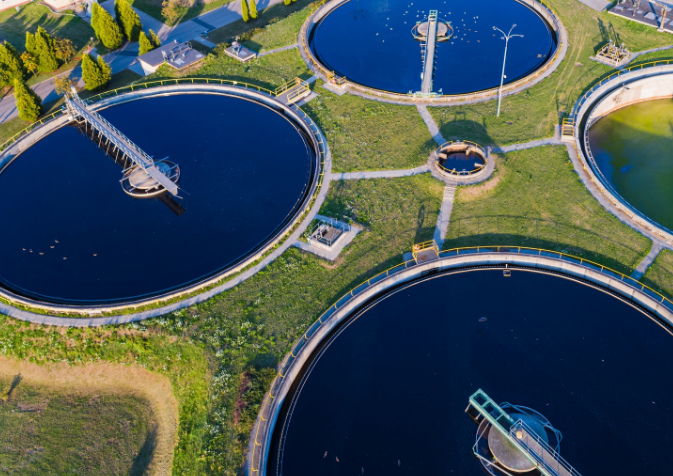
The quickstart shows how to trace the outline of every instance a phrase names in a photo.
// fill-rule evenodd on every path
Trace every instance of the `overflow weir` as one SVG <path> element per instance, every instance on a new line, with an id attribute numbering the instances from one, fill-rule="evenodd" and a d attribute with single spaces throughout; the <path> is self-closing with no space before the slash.
<path id="1" fill-rule="evenodd" d="M 138 188 L 145 190 L 156 190 L 158 194 L 166 190 L 175 197 L 178 192 L 178 186 L 168 175 L 171 171 L 156 164 L 152 157 L 145 152 L 121 132 L 96 112 L 91 110 L 73 91 L 72 95 L 65 94 L 66 107 L 68 115 L 74 120 L 82 122 L 96 130 L 102 138 L 103 137 L 116 148 L 119 153 L 135 164 L 129 172 L 133 175 L 143 174 L 148 178 L 137 183 Z M 174 173 L 174 177 L 180 176 Z"/>

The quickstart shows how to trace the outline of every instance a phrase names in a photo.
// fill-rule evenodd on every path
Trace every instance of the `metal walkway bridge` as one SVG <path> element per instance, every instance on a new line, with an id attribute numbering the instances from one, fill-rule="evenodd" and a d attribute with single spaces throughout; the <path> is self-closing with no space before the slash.
<path id="1" fill-rule="evenodd" d="M 521 420 L 515 420 L 490 398 L 484 391 L 480 389 L 469 398 L 469 405 L 467 411 L 472 407 L 480 414 L 516 448 L 526 456 L 544 476 L 582 476 L 564 460 L 556 450 L 552 448 L 529 426 Z"/>
<path id="2" fill-rule="evenodd" d="M 152 157 L 145 152 L 99 114 L 88 108 L 86 104 L 74 93 L 65 95 L 66 107 L 69 115 L 75 120 L 80 120 L 84 121 L 108 141 L 133 163 L 139 167 L 150 177 L 171 194 L 177 196 L 178 190 L 178 186 L 163 173 L 155 163 Z"/>
<path id="3" fill-rule="evenodd" d="M 438 18 L 438 10 L 430 10 L 428 17 L 428 29 L 425 44 L 425 50 L 423 60 L 422 84 L 421 91 L 422 94 L 428 94 L 432 93 L 434 69 L 435 55 L 437 40 Z"/>

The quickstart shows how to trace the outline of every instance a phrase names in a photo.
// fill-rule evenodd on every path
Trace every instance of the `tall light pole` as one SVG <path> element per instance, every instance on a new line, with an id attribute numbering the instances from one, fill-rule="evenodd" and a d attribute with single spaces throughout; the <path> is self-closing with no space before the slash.
<path id="1" fill-rule="evenodd" d="M 494 26 L 493 29 L 498 31 L 502 33 L 503 37 L 500 39 L 505 39 L 506 43 L 503 61 L 503 65 L 502 70 L 500 87 L 498 97 L 497 117 L 499 117 L 501 103 L 503 84 L 505 76 L 505 65 L 507 53 L 508 42 L 510 38 L 515 37 L 519 37 L 523 38 L 523 35 L 515 34 L 511 34 L 512 30 L 518 25 L 513 24 L 508 33 L 506 34 L 498 28 Z"/>

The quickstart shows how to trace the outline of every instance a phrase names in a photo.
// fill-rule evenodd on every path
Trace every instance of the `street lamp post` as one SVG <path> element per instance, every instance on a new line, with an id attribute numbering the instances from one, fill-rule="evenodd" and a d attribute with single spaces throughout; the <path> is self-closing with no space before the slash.
<path id="1" fill-rule="evenodd" d="M 505 65 L 507 53 L 508 42 L 510 38 L 515 37 L 519 37 L 523 38 L 523 35 L 515 34 L 511 34 L 512 30 L 518 25 L 513 24 L 508 33 L 506 34 L 498 28 L 494 26 L 493 29 L 498 31 L 502 33 L 503 37 L 501 38 L 506 40 L 505 52 L 504 53 L 502 72 L 501 76 L 501 80 L 498 97 L 497 117 L 499 117 L 501 104 L 503 84 L 505 76 Z"/>

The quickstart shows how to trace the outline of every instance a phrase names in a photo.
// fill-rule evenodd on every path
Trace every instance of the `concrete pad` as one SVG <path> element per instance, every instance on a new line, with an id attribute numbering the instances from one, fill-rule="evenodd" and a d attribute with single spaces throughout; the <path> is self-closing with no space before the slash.
<path id="1" fill-rule="evenodd" d="M 350 231 L 341 236 L 331 250 L 322 249 L 299 240 L 292 244 L 293 246 L 314 254 L 324 259 L 334 262 L 341 252 L 355 237 L 362 229 L 354 225 L 349 225 L 337 220 L 338 223 L 345 226 L 350 226 Z M 327 221 L 334 219 L 317 214 L 314 218 Z"/>
<path id="2" fill-rule="evenodd" d="M 601 12 L 607 9 L 607 8 L 612 4 L 604 0 L 578 0 L 582 3 L 599 12 Z"/>
<path id="3" fill-rule="evenodd" d="M 321 86 L 325 89 L 339 96 L 343 96 L 347 91 L 347 89 L 345 88 L 336 87 L 336 86 L 330 83 L 325 83 Z"/>

